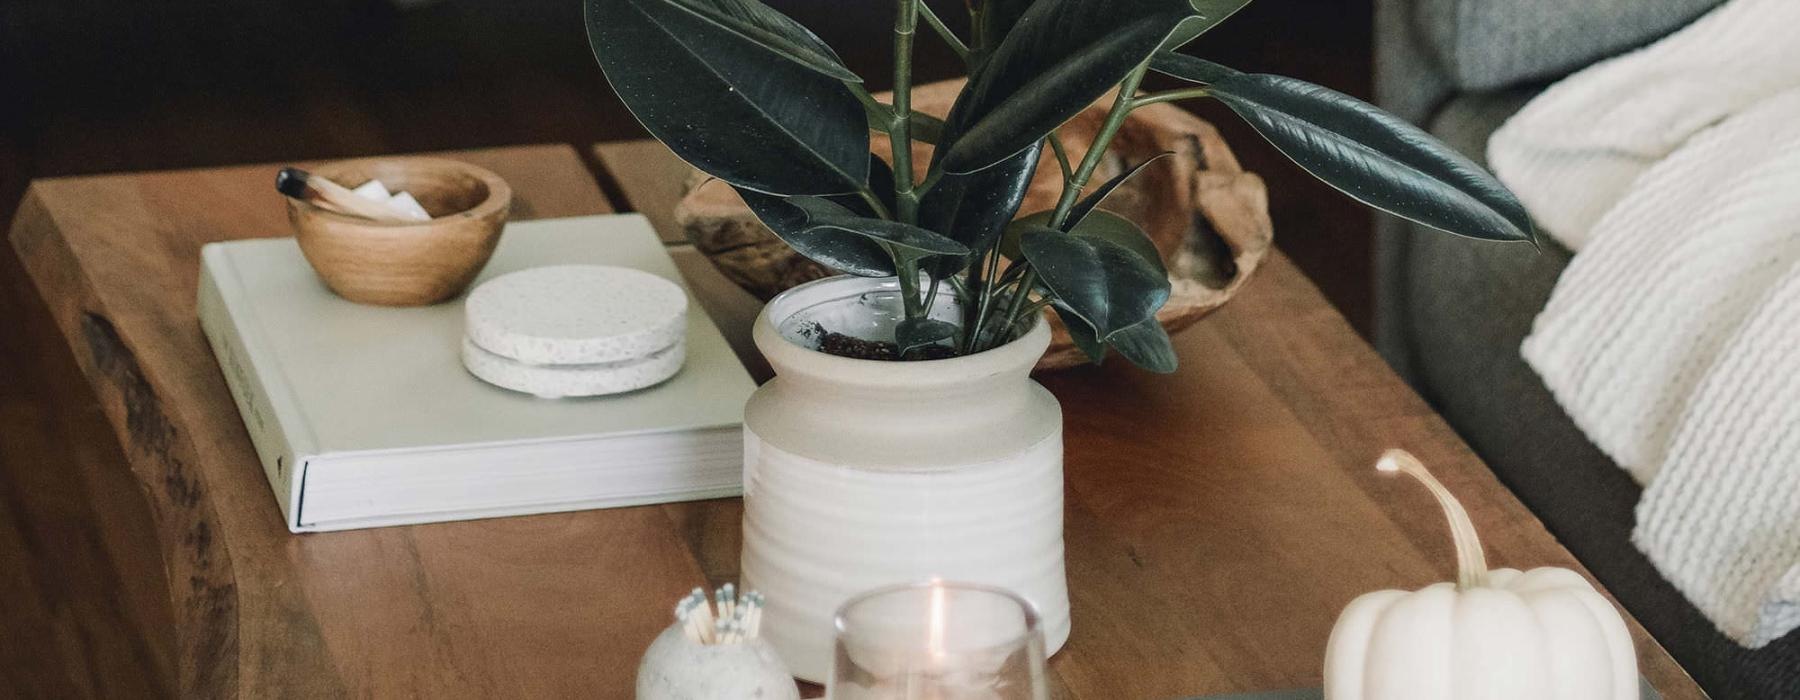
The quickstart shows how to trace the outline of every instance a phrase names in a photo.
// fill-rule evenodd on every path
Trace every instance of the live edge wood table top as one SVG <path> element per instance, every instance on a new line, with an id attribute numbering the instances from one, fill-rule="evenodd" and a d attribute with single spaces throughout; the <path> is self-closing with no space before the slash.
<path id="1" fill-rule="evenodd" d="M 90 389 L 118 441 L 124 460 L 92 468 L 128 473 L 143 503 L 94 508 L 112 518 L 138 513 L 155 555 L 116 558 L 162 569 L 123 574 L 161 581 L 167 595 L 125 597 L 136 653 L 161 666 L 181 696 L 629 697 L 640 652 L 671 619 L 671 603 L 691 588 L 736 579 L 741 504 L 737 499 L 299 536 L 288 534 L 194 313 L 198 255 L 207 241 L 290 233 L 269 165 L 37 181 L 23 200 L 9 237 Z M 1171 377 L 1148 374 L 1120 362 L 1040 378 L 1066 409 L 1067 566 L 1073 609 L 1073 638 L 1049 664 L 1059 698 L 1150 698 L 1316 686 L 1327 635 L 1338 610 L 1359 593 L 1390 587 L 1414 588 L 1453 576 L 1452 543 L 1438 507 L 1417 485 L 1378 476 L 1370 464 L 1388 446 L 1415 451 L 1467 505 L 1496 565 L 1581 567 L 1420 398 L 1405 386 L 1285 258 L 1276 254 L 1236 301 L 1175 340 L 1183 368 Z M 643 209 L 672 237 L 666 215 L 682 170 L 660 146 L 640 142 L 597 146 L 590 155 L 629 202 L 608 200 L 581 155 L 567 145 L 508 148 L 450 154 L 491 169 L 513 184 L 517 220 Z M 768 372 L 743 340 L 756 304 L 723 280 L 696 252 L 671 240 L 680 267 L 762 379 Z M 1704 697 L 1681 668 L 1633 622 L 1643 673 L 1670 699 Z"/>

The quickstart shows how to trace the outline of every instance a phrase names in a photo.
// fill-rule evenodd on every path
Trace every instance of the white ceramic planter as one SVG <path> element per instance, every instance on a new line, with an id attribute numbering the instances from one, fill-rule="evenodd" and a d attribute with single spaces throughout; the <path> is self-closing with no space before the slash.
<path id="1" fill-rule="evenodd" d="M 970 356 L 919 362 L 883 362 L 826 355 L 790 339 L 806 321 L 820 321 L 826 329 L 871 338 L 890 337 L 898 306 L 895 281 L 838 276 L 796 287 L 770 301 L 756 322 L 752 337 L 778 374 L 753 395 L 746 408 L 743 580 L 767 596 L 763 633 L 799 678 L 819 682 L 829 676 L 833 650 L 832 612 L 854 594 L 880 586 L 939 578 L 997 585 L 1017 592 L 1037 606 L 1051 653 L 1065 642 L 1070 631 L 1063 551 L 1062 419 L 1055 397 L 1028 377 L 1032 366 L 1048 345 L 1051 333 L 1043 323 L 1008 345 Z M 953 316 L 957 309 L 940 297 L 935 315 Z"/>

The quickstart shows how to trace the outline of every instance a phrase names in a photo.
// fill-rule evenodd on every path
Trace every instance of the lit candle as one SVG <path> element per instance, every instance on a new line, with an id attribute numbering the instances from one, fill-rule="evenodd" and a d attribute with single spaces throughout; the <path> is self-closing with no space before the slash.
<path id="1" fill-rule="evenodd" d="M 839 611 L 838 622 L 840 632 L 837 665 L 828 696 L 840 700 L 1001 700 L 1017 698 L 1043 698 L 1041 642 L 1029 604 L 1006 591 L 933 579 L 921 584 L 881 589 L 854 600 Z"/>
<path id="2" fill-rule="evenodd" d="M 944 666 L 945 651 L 946 601 L 946 591 L 940 579 L 933 578 L 931 583 L 928 614 L 929 618 L 928 639 L 928 647 L 935 666 L 940 668 Z"/>

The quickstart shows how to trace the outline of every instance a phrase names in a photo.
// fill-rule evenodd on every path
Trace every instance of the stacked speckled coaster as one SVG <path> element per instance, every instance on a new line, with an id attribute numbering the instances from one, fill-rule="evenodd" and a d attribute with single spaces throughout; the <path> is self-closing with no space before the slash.
<path id="1" fill-rule="evenodd" d="M 649 273 L 629 268 L 589 265 L 563 265 L 527 269 L 495 277 L 476 288 L 467 298 L 462 360 L 469 372 L 489 384 L 546 398 L 579 397 L 619 393 L 653 386 L 675 375 L 684 362 L 688 296 L 678 284 Z"/>

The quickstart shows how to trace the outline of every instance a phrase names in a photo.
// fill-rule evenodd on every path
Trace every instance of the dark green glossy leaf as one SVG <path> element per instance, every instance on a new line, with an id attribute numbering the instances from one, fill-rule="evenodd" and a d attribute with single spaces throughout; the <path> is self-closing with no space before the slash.
<path id="1" fill-rule="evenodd" d="M 827 229 L 852 233 L 880 243 L 894 249 L 897 255 L 911 255 L 915 256 L 938 255 L 965 256 L 970 252 L 968 248 L 954 240 L 915 225 L 859 215 L 843 206 L 822 198 L 814 197 L 793 197 L 786 201 L 805 212 L 806 219 L 805 230 L 812 231 Z"/>
<path id="2" fill-rule="evenodd" d="M 1038 143 L 1051 131 L 1110 90 L 1153 53 L 1184 19 L 1195 16 L 1197 10 L 1181 0 L 1039 0 L 1028 8 L 990 57 L 967 83 L 947 119 L 943 140 L 935 155 L 948 173 L 966 173 L 981 170 Z"/>
<path id="3" fill-rule="evenodd" d="M 1076 235 L 1041 227 L 1024 233 L 1020 240 L 1022 253 L 1037 272 L 1038 280 L 1069 310 L 1087 321 L 1102 340 L 1108 341 L 1120 330 L 1152 317 L 1170 295 L 1170 285 L 1167 277 L 1146 261 L 1141 254 L 1117 243 L 1094 236 Z"/>
<path id="4" fill-rule="evenodd" d="M 807 67 L 668 0 L 586 0 L 586 19 L 590 43 L 602 68 L 621 100 L 652 135 L 693 166 L 739 187 L 767 193 L 823 195 L 854 192 L 866 182 L 869 134 L 862 105 L 842 81 Z"/>
<path id="5" fill-rule="evenodd" d="M 912 140 L 935 144 L 941 139 L 944 121 L 931 115 L 916 111 L 912 111 L 909 118 L 909 134 Z"/>
<path id="6" fill-rule="evenodd" d="M 1366 204 L 1413 221 L 1459 235 L 1497 241 L 1534 241 L 1534 227 L 1524 207 L 1504 186 L 1476 164 L 1413 125 L 1374 106 L 1321 86 L 1282 76 L 1240 73 L 1219 74 L 1214 68 L 1177 60 L 1164 62 L 1163 67 L 1183 71 L 1175 74 L 1208 83 L 1210 93 L 1246 120 L 1285 155 L 1324 182 Z"/>
<path id="7" fill-rule="evenodd" d="M 1172 49 L 1185 45 L 1223 21 L 1250 2 L 1250 0 L 1191 0 L 1191 4 L 1199 16 L 1182 22 L 1163 44 L 1163 48 Z"/>
<path id="8" fill-rule="evenodd" d="M 1027 232 L 1042 228 L 1048 228 L 1053 212 L 1049 210 L 1043 210 L 1020 217 L 1009 223 L 1004 227 L 998 249 L 1001 255 L 1007 258 L 1016 260 L 1021 258 L 1020 239 Z"/>
<path id="9" fill-rule="evenodd" d="M 1135 253 L 1160 274 L 1167 276 L 1166 268 L 1154 243 L 1140 227 L 1128 219 L 1108 211 L 1097 210 L 1070 231 L 1070 235 L 1095 237 L 1117 244 Z"/>
<path id="10" fill-rule="evenodd" d="M 974 12 L 973 23 L 973 39 L 971 43 L 971 66 L 979 66 L 987 59 L 1016 24 L 1022 15 L 1034 4 L 1034 0 L 979 0 L 972 4 Z"/>
<path id="11" fill-rule="evenodd" d="M 936 144 L 940 138 L 944 124 L 940 118 L 913 110 L 908 121 L 910 137 L 915 141 Z M 887 133 L 894 118 L 892 106 L 885 103 L 873 102 L 864 104 L 869 128 L 874 131 Z"/>
<path id="12" fill-rule="evenodd" d="M 927 318 L 904 319 L 895 327 L 895 342 L 898 347 L 898 354 L 903 357 L 912 350 L 940 343 L 954 337 L 959 329 L 954 324 L 940 320 Z"/>
<path id="13" fill-rule="evenodd" d="M 849 274 L 868 277 L 884 277 L 896 274 L 896 269 L 891 255 L 878 243 L 864 236 L 828 228 L 810 228 L 806 212 L 785 198 L 737 188 L 738 192 L 752 211 L 771 231 L 802 255 L 819 263 Z"/>
<path id="14" fill-rule="evenodd" d="M 1098 335 L 1087 321 L 1059 304 L 1053 304 L 1052 308 L 1062 321 L 1073 342 L 1093 364 L 1099 365 L 1103 363 L 1107 352 L 1107 345 L 1099 339 Z"/>
<path id="15" fill-rule="evenodd" d="M 1172 373 L 1178 368 L 1178 360 L 1168 335 L 1160 321 L 1153 317 L 1122 330 L 1111 337 L 1107 343 L 1133 364 L 1156 373 Z"/>
<path id="16" fill-rule="evenodd" d="M 756 0 L 662 0 L 667 3 L 688 11 L 723 29 L 817 72 L 842 81 L 861 83 L 862 79 L 846 67 L 831 48 L 804 26 Z"/>
<path id="17" fill-rule="evenodd" d="M 1079 225 L 1096 206 L 1121 185 L 1147 166 L 1164 157 L 1174 154 L 1170 151 L 1164 151 L 1122 172 L 1101 185 L 1098 189 L 1075 204 L 1071 209 L 1065 225 L 1065 229 Z"/>
<path id="18" fill-rule="evenodd" d="M 896 198 L 894 176 L 890 164 L 871 152 L 868 181 L 869 186 L 890 213 L 896 209 Z M 849 208 L 860 215 L 879 218 L 879 214 L 859 195 L 847 194 L 830 196 L 825 198 Z"/>
<path id="19" fill-rule="evenodd" d="M 1042 154 L 1042 148 L 1032 148 L 1021 152 L 993 167 L 968 175 L 945 175 L 928 191 L 919 204 L 919 225 L 959 241 L 973 251 L 984 251 L 991 248 L 1015 214 L 1026 195 Z M 946 260 L 936 271 L 938 277 L 946 277 L 960 270 L 961 261 Z M 949 269 L 953 263 L 957 269 Z"/>
<path id="20" fill-rule="evenodd" d="M 1165 266 L 1154 244 L 1145 232 L 1133 222 L 1118 215 L 1104 210 L 1096 210 L 1072 231 L 1070 235 L 1082 235 L 1100 238 L 1120 245 L 1139 255 L 1147 263 L 1166 276 Z M 1047 227 L 1052 211 L 1041 211 L 1020 218 L 1009 224 L 1004 231 L 999 250 L 1003 256 L 1017 260 L 1022 254 L 1019 240 L 1026 232 Z"/>
<path id="21" fill-rule="evenodd" d="M 1153 71 L 1207 85 L 1229 76 L 1241 74 L 1239 71 L 1201 58 L 1169 51 L 1160 51 L 1152 60 L 1150 67 Z"/>

